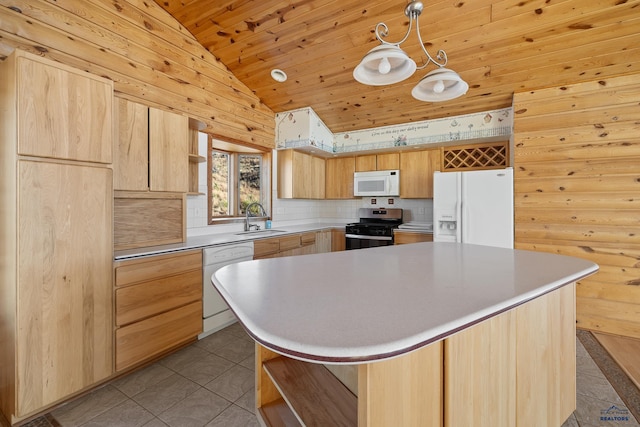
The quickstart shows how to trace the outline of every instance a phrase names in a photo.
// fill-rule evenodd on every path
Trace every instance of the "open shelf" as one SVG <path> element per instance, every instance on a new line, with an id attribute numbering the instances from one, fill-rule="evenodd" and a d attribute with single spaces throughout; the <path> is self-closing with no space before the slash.
<path id="1" fill-rule="evenodd" d="M 356 427 L 358 423 L 357 419 L 358 407 L 357 397 L 332 374 L 327 368 L 320 364 L 308 363 L 284 357 L 278 357 L 263 362 L 263 368 L 287 404 L 288 408 L 282 408 L 278 399 L 274 408 L 269 408 L 274 404 L 262 406 L 262 409 L 268 419 L 269 425 L 292 425 L 283 418 L 292 416 L 296 418 L 300 425 L 307 425 Z"/>
<path id="2" fill-rule="evenodd" d="M 291 410 L 285 401 L 281 398 L 258 409 L 263 419 L 268 426 L 275 427 L 302 427 L 302 425 Z"/>

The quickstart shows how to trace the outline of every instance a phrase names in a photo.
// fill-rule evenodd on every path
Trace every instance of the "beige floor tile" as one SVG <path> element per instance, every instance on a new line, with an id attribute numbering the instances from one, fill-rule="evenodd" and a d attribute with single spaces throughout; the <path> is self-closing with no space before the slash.
<path id="1" fill-rule="evenodd" d="M 233 402 L 238 399 L 247 392 L 255 390 L 255 377 L 254 372 L 240 365 L 236 365 L 221 375 L 205 385 L 206 388 L 227 399 Z"/>
<path id="2" fill-rule="evenodd" d="M 255 391 L 253 390 L 248 391 L 235 401 L 233 402 L 240 407 L 254 414 L 256 409 L 255 402 Z"/>
<path id="3" fill-rule="evenodd" d="M 124 394 L 114 387 L 110 385 L 106 385 L 88 394 L 70 402 L 52 412 L 53 417 L 63 426 L 78 426 L 89 421 L 95 417 L 124 402 L 128 398 Z"/>
<path id="4" fill-rule="evenodd" d="M 618 405 L 623 405 L 623 402 L 617 393 L 604 376 L 577 375 L 577 393 L 584 395 L 603 401 Z"/>
<path id="5" fill-rule="evenodd" d="M 225 330 L 221 330 L 200 340 L 193 345 L 197 347 L 205 350 L 211 352 L 213 352 L 239 339 L 236 334 L 234 334 Z"/>
<path id="6" fill-rule="evenodd" d="M 144 425 L 155 417 L 148 411 L 133 401 L 128 399 L 119 405 L 99 415 L 88 422 L 82 425 L 82 427 L 115 427 L 120 426 L 125 427 L 136 427 Z"/>
<path id="7" fill-rule="evenodd" d="M 193 361 L 189 364 L 181 368 L 178 372 L 183 376 L 201 385 L 204 385 L 223 374 L 236 365 L 232 362 L 214 354 L 207 353 L 206 355 Z"/>
<path id="8" fill-rule="evenodd" d="M 235 405 L 231 405 L 209 423 L 205 427 L 257 427 L 260 425 L 256 416 L 252 413 Z"/>
<path id="9" fill-rule="evenodd" d="M 232 404 L 223 398 L 208 390 L 201 388 L 188 396 L 159 415 L 160 419 L 170 426 L 175 427 L 202 427 L 212 420 Z"/>
<path id="10" fill-rule="evenodd" d="M 249 369 L 254 372 L 255 372 L 255 351 L 254 354 L 252 354 L 240 362 L 239 364 Z"/>
<path id="11" fill-rule="evenodd" d="M 143 427 L 165 427 L 168 425 L 165 423 L 157 418 L 153 418 L 152 420 L 146 423 Z"/>
<path id="12" fill-rule="evenodd" d="M 188 396 L 201 388 L 198 384 L 183 377 L 177 374 L 174 374 L 166 379 L 146 389 L 133 397 L 133 400 L 155 415 L 159 415 L 167 409 L 186 398 Z"/>
<path id="13" fill-rule="evenodd" d="M 238 339 L 238 340 L 223 347 L 214 351 L 215 354 L 226 359 L 231 361 L 237 363 L 255 354 L 255 346 L 253 342 L 245 339 Z"/>
<path id="14" fill-rule="evenodd" d="M 600 369 L 591 357 L 577 357 L 576 360 L 577 376 L 586 375 L 594 377 L 602 378 L 606 378 Z"/>
<path id="15" fill-rule="evenodd" d="M 175 372 L 158 363 L 156 363 L 137 371 L 136 371 L 118 379 L 111 384 L 128 396 L 131 397 L 167 378 L 174 374 Z"/>

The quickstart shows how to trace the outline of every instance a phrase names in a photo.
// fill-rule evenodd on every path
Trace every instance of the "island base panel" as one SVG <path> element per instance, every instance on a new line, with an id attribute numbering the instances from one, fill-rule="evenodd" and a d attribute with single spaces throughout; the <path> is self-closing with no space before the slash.
<path id="1" fill-rule="evenodd" d="M 411 427 L 442 427 L 443 396 L 443 343 L 439 341 L 393 359 L 359 365 L 358 381 L 358 427 L 368 427 L 404 426 Z"/>
<path id="2" fill-rule="evenodd" d="M 444 413 L 446 426 L 503 427 L 516 427 L 516 324 L 514 311 L 508 311 L 464 330 L 446 339 L 444 345 L 444 390 L 445 394 Z"/>
<path id="3" fill-rule="evenodd" d="M 517 390 L 517 427 L 561 426 L 576 408 L 576 341 L 575 282 L 531 301 L 516 309 L 517 321 Z"/>

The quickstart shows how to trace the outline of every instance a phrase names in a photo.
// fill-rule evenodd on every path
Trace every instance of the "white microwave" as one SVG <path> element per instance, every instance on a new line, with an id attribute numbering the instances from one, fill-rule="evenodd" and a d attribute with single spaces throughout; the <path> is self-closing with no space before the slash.
<path id="1" fill-rule="evenodd" d="M 399 178 L 399 170 L 385 170 L 383 171 L 357 172 L 354 173 L 354 196 L 399 196 L 400 181 Z"/>

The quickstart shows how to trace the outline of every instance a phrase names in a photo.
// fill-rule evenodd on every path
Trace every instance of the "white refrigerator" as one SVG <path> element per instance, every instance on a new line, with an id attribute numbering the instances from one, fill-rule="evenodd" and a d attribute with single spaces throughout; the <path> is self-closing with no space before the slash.
<path id="1" fill-rule="evenodd" d="M 434 242 L 458 242 L 509 248 L 513 248 L 514 242 L 513 168 L 460 172 L 434 172 L 433 222 L 434 226 Z"/>

